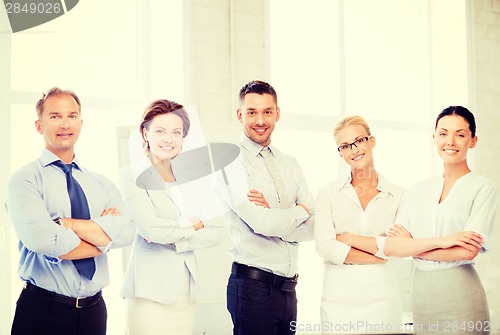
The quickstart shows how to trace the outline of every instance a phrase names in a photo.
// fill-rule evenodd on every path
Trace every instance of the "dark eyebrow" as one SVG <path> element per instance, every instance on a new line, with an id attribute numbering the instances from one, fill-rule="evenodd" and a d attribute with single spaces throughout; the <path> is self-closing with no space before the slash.
<path id="1" fill-rule="evenodd" d="M 160 125 L 156 126 L 155 125 L 154 129 L 161 129 L 166 130 L 166 128 Z M 183 128 L 181 127 L 177 127 L 177 128 L 172 129 L 174 130 L 180 130 Z"/>
<path id="2" fill-rule="evenodd" d="M 358 140 L 358 139 L 370 136 L 368 135 L 358 135 L 358 136 L 354 138 L 353 142 Z M 353 143 L 351 142 L 342 142 L 340 145 L 348 144 Z"/>

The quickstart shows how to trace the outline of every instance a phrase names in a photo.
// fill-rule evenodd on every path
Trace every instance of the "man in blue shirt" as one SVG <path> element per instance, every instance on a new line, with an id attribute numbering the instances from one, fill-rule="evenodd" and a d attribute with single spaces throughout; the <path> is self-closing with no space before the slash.
<path id="1" fill-rule="evenodd" d="M 107 310 L 100 291 L 110 282 L 106 252 L 111 248 L 117 248 L 130 244 L 135 236 L 131 218 L 127 213 L 118 191 L 111 181 L 100 175 L 83 168 L 75 157 L 74 147 L 82 127 L 80 100 L 74 92 L 52 87 L 36 104 L 38 119 L 35 123 L 37 131 L 44 137 L 45 147 L 38 159 L 16 171 L 11 177 L 8 184 L 6 207 L 19 240 L 20 260 L 18 275 L 26 284 L 18 300 L 11 334 L 61 334 L 98 335 L 106 333 Z M 76 204 L 75 194 L 84 201 Z M 87 214 L 75 214 L 82 211 Z"/>

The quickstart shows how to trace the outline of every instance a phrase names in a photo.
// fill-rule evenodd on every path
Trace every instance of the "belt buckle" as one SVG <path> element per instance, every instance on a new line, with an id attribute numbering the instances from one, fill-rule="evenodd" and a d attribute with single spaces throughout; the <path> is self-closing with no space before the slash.
<path id="1" fill-rule="evenodd" d="M 79 303 L 80 299 L 84 299 L 82 298 L 77 297 L 76 300 L 75 308 L 76 307 L 78 309 L 83 308 L 83 306 L 80 306 Z"/>

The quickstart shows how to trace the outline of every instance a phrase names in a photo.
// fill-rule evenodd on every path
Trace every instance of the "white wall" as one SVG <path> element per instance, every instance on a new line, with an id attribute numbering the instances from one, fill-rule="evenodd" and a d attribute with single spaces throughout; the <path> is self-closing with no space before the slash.
<path id="1" fill-rule="evenodd" d="M 498 108 L 500 102 L 500 1 L 476 0 L 468 2 L 469 8 L 469 27 L 470 51 L 472 59 L 469 65 L 471 70 L 472 76 L 470 83 L 473 98 L 472 109 L 477 117 L 477 124 L 478 144 L 476 148 L 474 165 L 478 173 L 492 179 L 500 191 L 500 171 L 497 157 L 500 150 L 500 114 Z M 497 213 L 497 221 L 492 237 L 492 250 L 488 253 L 478 257 L 477 268 L 485 289 L 492 318 L 496 321 L 497 329 L 500 323 L 500 288 L 498 284 L 500 276 L 500 267 L 498 263 L 500 256 L 500 213 Z"/>

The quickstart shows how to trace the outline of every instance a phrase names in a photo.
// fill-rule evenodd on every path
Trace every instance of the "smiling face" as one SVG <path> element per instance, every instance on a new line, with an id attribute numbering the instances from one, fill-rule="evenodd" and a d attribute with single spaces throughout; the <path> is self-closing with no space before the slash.
<path id="1" fill-rule="evenodd" d="M 462 117 L 458 115 L 449 115 L 443 117 L 438 121 L 435 132 L 433 136 L 436 147 L 439 155 L 445 164 L 466 164 L 467 154 L 469 149 L 474 148 L 477 142 L 477 136 L 472 137 L 472 133 L 469 127 L 469 123 Z"/>
<path id="2" fill-rule="evenodd" d="M 47 98 L 43 105 L 43 111 L 39 119 L 35 123 L 36 128 L 39 133 L 43 135 L 47 149 L 55 154 L 67 163 L 73 159 L 74 153 L 74 146 L 81 132 L 82 122 L 80 111 L 80 107 L 72 96 L 64 94 L 65 95 L 55 95 Z"/>
<path id="3" fill-rule="evenodd" d="M 262 146 L 268 146 L 271 141 L 271 135 L 275 127 L 276 122 L 279 120 L 280 112 L 272 95 L 270 94 L 264 94 L 250 93 L 245 95 L 240 107 L 237 111 L 237 116 L 239 120 L 243 125 L 245 135 L 256 143 Z"/>
<path id="4" fill-rule="evenodd" d="M 340 151 L 340 155 L 351 168 L 361 169 L 373 166 L 373 152 L 372 150 L 375 145 L 375 138 L 370 136 L 367 131 L 366 128 L 359 124 L 357 125 L 352 125 L 346 126 L 339 130 L 337 132 L 334 137 L 338 147 L 346 145 L 346 147 Z M 349 145 L 354 142 L 357 145 Z M 367 136 L 369 139 L 363 141 Z"/>
<path id="5" fill-rule="evenodd" d="M 170 160 L 179 154 L 182 149 L 183 139 L 183 122 L 180 116 L 173 113 L 168 113 L 166 114 L 162 114 L 154 117 L 150 124 L 145 128 L 143 130 L 144 139 L 149 142 L 149 149 L 154 163 L 166 160 Z"/>

